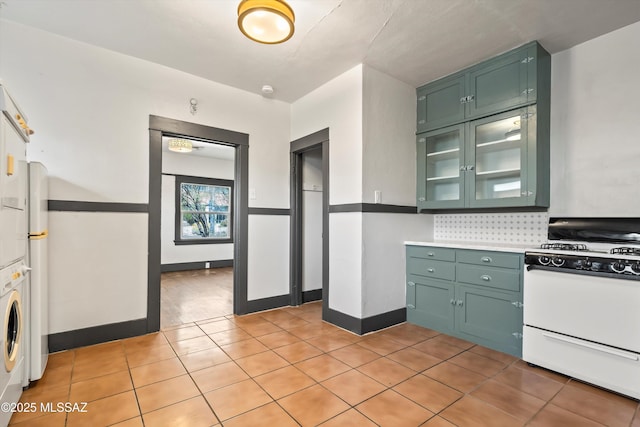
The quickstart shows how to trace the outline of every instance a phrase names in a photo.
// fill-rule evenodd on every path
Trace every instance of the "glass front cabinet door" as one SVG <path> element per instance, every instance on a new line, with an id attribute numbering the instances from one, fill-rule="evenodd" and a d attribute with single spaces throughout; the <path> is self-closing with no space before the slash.
<path id="1" fill-rule="evenodd" d="M 461 124 L 419 134 L 417 141 L 418 164 L 417 197 L 418 210 L 469 208 L 482 208 L 538 206 L 548 206 L 548 196 L 535 194 L 540 181 L 537 174 L 541 168 L 536 142 L 537 126 L 536 106 L 534 105 Z M 548 160 L 541 158 L 547 165 Z"/>
<path id="2" fill-rule="evenodd" d="M 417 144 L 418 163 L 417 168 L 418 175 L 417 186 L 417 201 L 418 209 L 456 208 L 464 206 L 465 202 L 464 192 L 465 182 L 464 168 L 465 162 L 465 124 L 460 124 L 425 133 L 418 135 Z"/>
<path id="3" fill-rule="evenodd" d="M 464 166 L 467 176 L 467 206 L 474 207 L 529 206 L 535 203 L 535 166 L 536 107 L 532 106 L 470 122 L 468 131 L 467 160 Z"/>

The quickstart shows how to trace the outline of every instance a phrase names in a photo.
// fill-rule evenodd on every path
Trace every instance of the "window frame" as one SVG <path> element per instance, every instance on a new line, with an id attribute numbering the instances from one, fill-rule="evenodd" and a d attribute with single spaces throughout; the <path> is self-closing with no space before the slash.
<path id="1" fill-rule="evenodd" d="M 233 243 L 233 217 L 235 200 L 234 185 L 234 180 L 230 180 L 214 178 L 209 178 L 179 175 L 175 175 L 175 204 L 174 208 L 175 224 L 174 244 L 179 245 L 226 244 Z M 186 239 L 182 237 L 181 233 L 182 221 L 181 198 L 181 186 L 183 183 L 190 184 L 200 184 L 205 185 L 230 187 L 230 208 L 228 216 L 229 226 L 229 238 L 214 238 Z"/>

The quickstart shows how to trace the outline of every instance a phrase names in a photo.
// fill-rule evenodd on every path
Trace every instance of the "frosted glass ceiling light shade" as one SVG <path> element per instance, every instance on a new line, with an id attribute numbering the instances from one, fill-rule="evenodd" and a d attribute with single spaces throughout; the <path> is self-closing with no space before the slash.
<path id="1" fill-rule="evenodd" d="M 260 43 L 269 44 L 274 44 L 281 43 L 292 37 L 294 30 L 295 15 L 292 9 L 285 1 L 279 0 L 242 0 L 238 7 L 238 25 L 241 32 L 250 39 Z"/>
<path id="2" fill-rule="evenodd" d="M 183 139 L 174 139 L 176 138 L 168 140 L 168 150 L 181 153 L 187 153 L 192 151 L 193 147 L 191 141 Z"/>

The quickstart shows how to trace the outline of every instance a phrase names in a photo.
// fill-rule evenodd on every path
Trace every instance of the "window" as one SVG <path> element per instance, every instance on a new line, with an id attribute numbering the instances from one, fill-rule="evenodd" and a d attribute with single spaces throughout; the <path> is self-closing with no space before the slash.
<path id="1" fill-rule="evenodd" d="M 194 244 L 227 243 L 232 242 L 232 215 L 233 181 L 227 180 L 182 176 L 176 176 L 176 221 L 175 244 Z"/>

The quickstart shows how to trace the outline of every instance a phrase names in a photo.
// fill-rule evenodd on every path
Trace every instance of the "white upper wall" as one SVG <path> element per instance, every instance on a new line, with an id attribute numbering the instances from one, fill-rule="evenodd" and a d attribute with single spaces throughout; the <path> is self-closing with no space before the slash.
<path id="1" fill-rule="evenodd" d="M 28 147 L 28 159 L 45 163 L 50 173 L 49 199 L 101 202 L 148 203 L 149 115 L 161 116 L 249 134 L 249 187 L 256 190 L 257 198 L 249 201 L 251 206 L 285 208 L 289 206 L 289 169 L 290 105 L 246 92 L 162 66 L 7 21 L 0 21 L 0 76 L 24 110 L 35 133 Z M 61 332 L 110 323 L 139 319 L 147 314 L 147 214 L 54 212 L 50 218 L 51 240 L 50 265 L 59 267 L 50 269 L 51 333 Z M 288 286 L 288 256 L 289 230 L 288 219 L 269 222 L 269 245 L 263 243 L 264 234 L 249 221 L 249 271 L 260 273 L 249 275 L 248 294 L 263 297 L 281 295 Z M 190 98 L 198 99 L 198 114 L 189 113 Z M 81 274 L 69 274 L 76 266 L 81 266 Z M 279 262 L 266 264 L 262 261 L 276 258 Z M 101 238 L 106 233 L 114 238 Z"/>
<path id="2" fill-rule="evenodd" d="M 331 204 L 338 204 L 357 203 L 361 202 L 362 170 L 362 65 L 358 65 L 293 103 L 291 107 L 291 140 L 295 140 L 328 127 L 330 131 L 330 169 L 329 180 L 330 190 L 329 195 Z"/>
<path id="3" fill-rule="evenodd" d="M 640 74 L 640 22 L 597 38 L 552 56 L 551 103 L 551 205 L 549 213 L 553 216 L 605 217 L 633 216 L 637 218 L 639 212 L 637 198 L 640 175 L 640 144 L 637 139 L 640 134 L 640 86 L 637 81 Z"/>
<path id="4" fill-rule="evenodd" d="M 363 177 L 362 202 L 367 203 L 374 203 L 374 191 L 381 191 L 381 204 L 416 206 L 416 149 L 415 134 L 416 112 L 416 89 L 368 66 L 363 66 Z"/>
<path id="5" fill-rule="evenodd" d="M 170 152 L 162 152 L 162 173 L 169 174 L 221 179 L 234 180 L 235 166 L 235 161 L 231 159 L 223 159 L 193 155 Z"/>
<path id="6" fill-rule="evenodd" d="M 280 208 L 289 206 L 288 184 L 289 118 L 289 104 L 265 98 L 162 66 L 3 20 L 0 26 L 0 75 L 28 116 L 36 132 L 28 151 L 29 158 L 47 165 L 51 177 L 50 198 L 56 200 L 147 203 L 148 199 L 148 177 L 149 115 L 156 115 L 250 134 L 249 187 L 256 189 L 257 199 L 249 201 L 251 206 Z M 192 116 L 189 111 L 191 97 L 198 100 L 198 113 Z"/>

